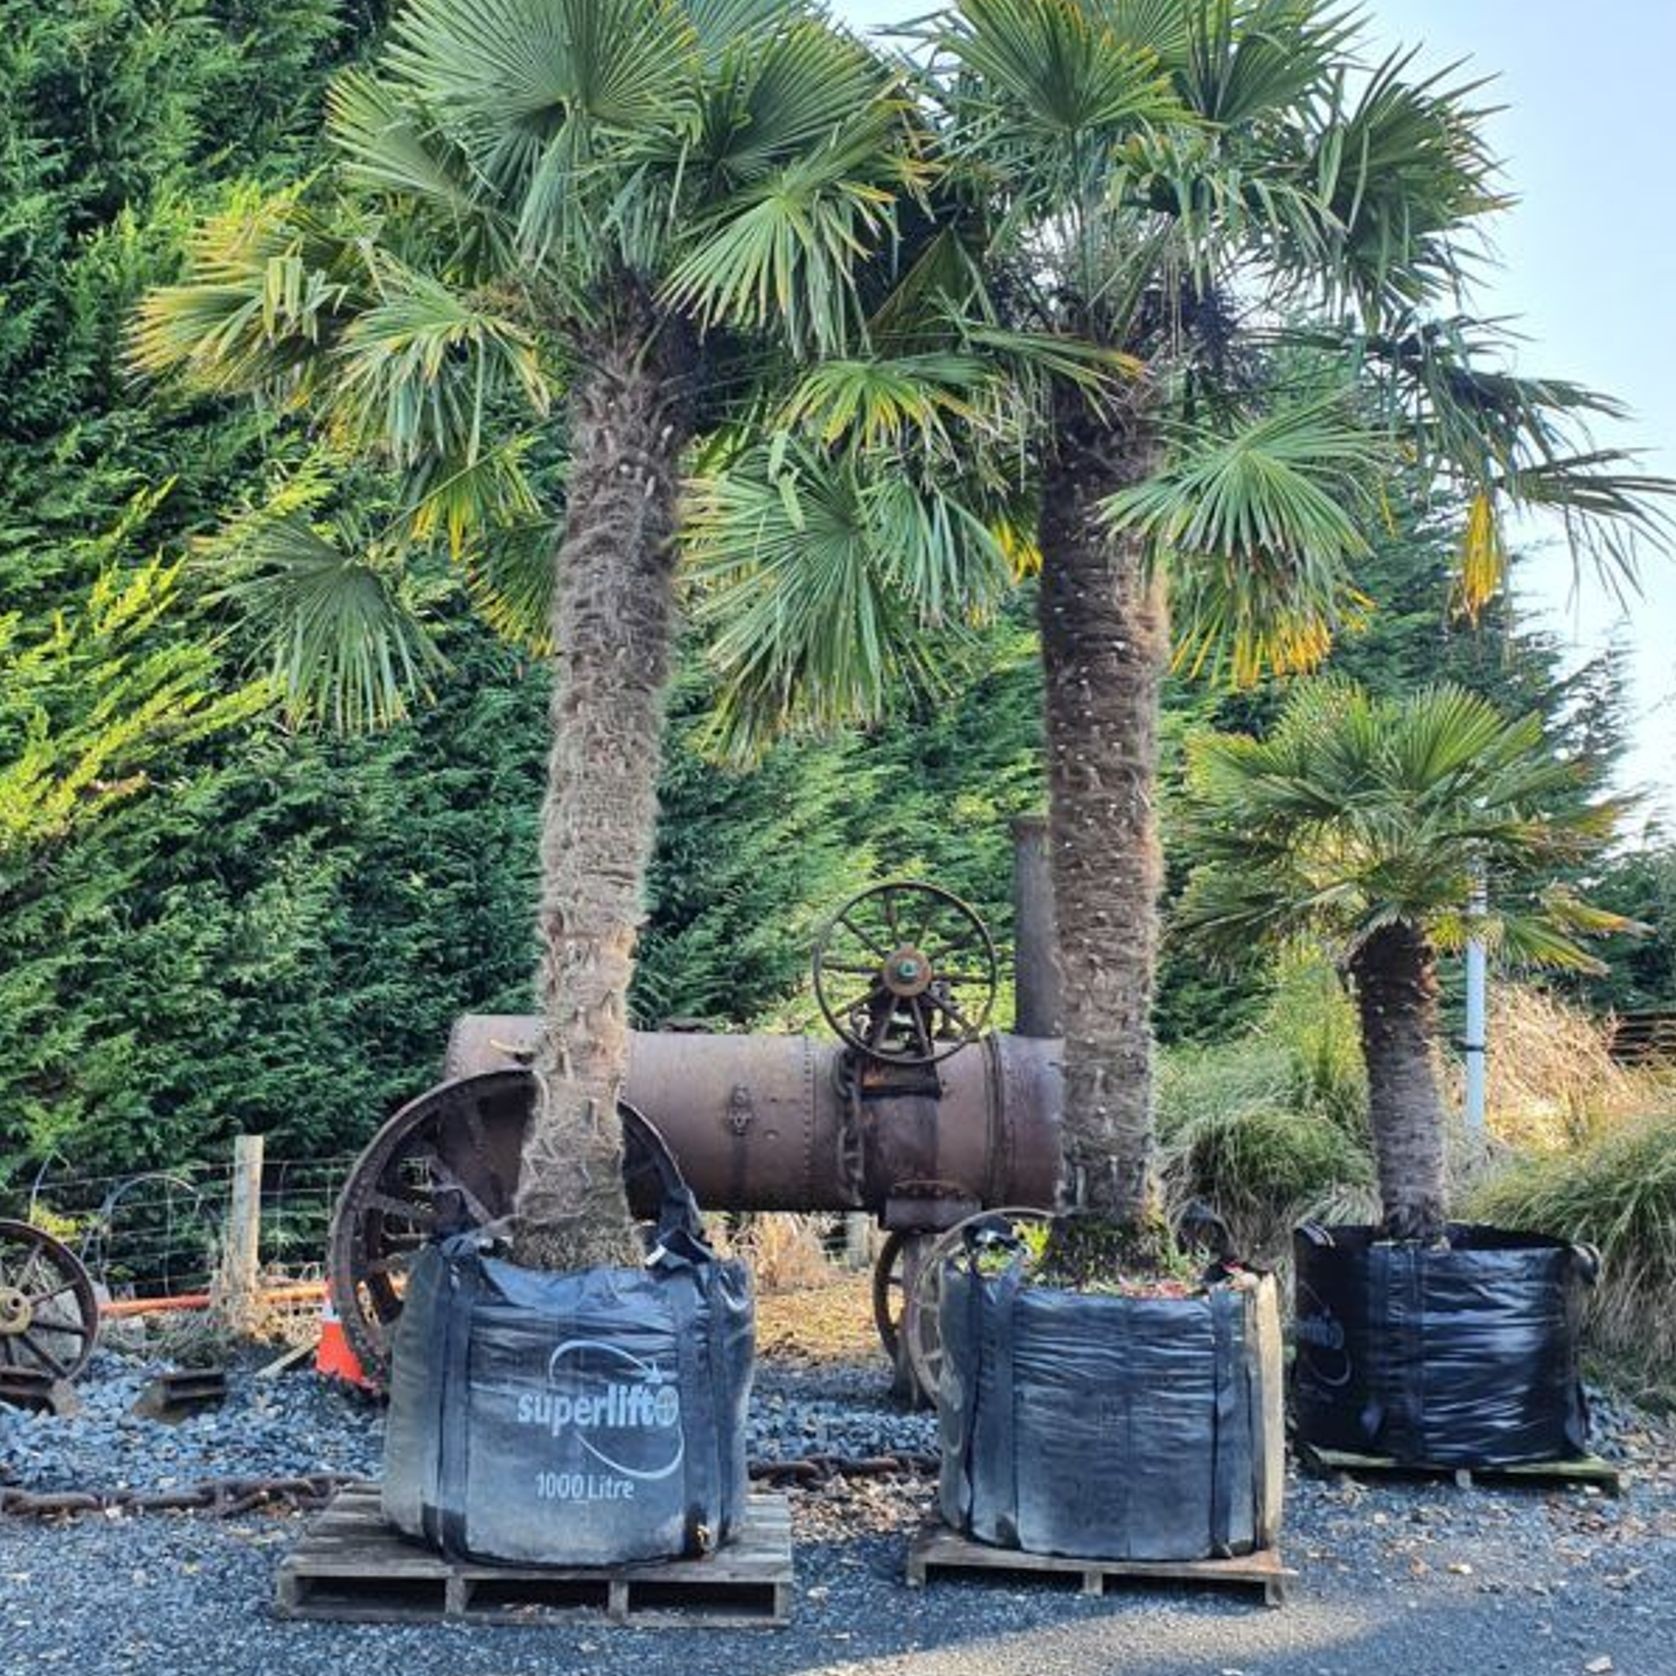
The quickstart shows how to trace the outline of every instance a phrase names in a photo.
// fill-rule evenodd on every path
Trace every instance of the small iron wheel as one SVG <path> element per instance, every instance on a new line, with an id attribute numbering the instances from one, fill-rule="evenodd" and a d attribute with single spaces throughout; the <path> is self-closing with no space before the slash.
<path id="1" fill-rule="evenodd" d="M 922 1396 L 930 1403 L 936 1400 L 942 1357 L 939 1316 L 943 1265 L 961 1249 L 968 1228 L 995 1217 L 1013 1223 L 1051 1224 L 1056 1213 L 1033 1207 L 1010 1207 L 979 1211 L 937 1235 L 920 1236 L 924 1244 L 904 1281 L 905 1299 L 901 1313 L 906 1358 Z"/>
<path id="2" fill-rule="evenodd" d="M 900 1319 L 903 1307 L 904 1265 L 904 1248 L 909 1237 L 899 1230 L 888 1234 L 875 1262 L 872 1283 L 872 1303 L 875 1326 L 882 1346 L 888 1358 L 894 1363 L 897 1359 L 900 1345 Z"/>
<path id="3" fill-rule="evenodd" d="M 981 1036 L 997 992 L 997 963 L 993 944 L 979 917 L 965 902 L 939 887 L 910 880 L 877 885 L 851 898 L 823 928 L 812 954 L 816 999 L 827 1022 L 847 1045 L 870 1058 L 888 1063 L 927 1065 L 941 1061 Z"/>
<path id="4" fill-rule="evenodd" d="M 45 1373 L 56 1379 L 71 1380 L 84 1368 L 96 1344 L 99 1324 L 98 1303 L 91 1278 L 82 1262 L 69 1248 L 43 1230 L 23 1221 L 0 1220 L 0 1368 Z"/>
<path id="5" fill-rule="evenodd" d="M 327 1269 L 333 1306 L 368 1382 L 384 1384 L 408 1269 L 423 1247 L 435 1239 L 502 1222 L 512 1211 L 525 1131 L 533 1105 L 535 1080 L 528 1069 L 514 1068 L 448 1081 L 425 1093 L 391 1117 L 362 1153 L 340 1193 L 329 1235 Z M 645 1221 L 656 1217 L 666 1194 L 681 1187 L 680 1172 L 657 1130 L 632 1107 L 620 1102 L 624 1133 L 624 1174 L 631 1212 Z"/>
<path id="6" fill-rule="evenodd" d="M 938 1326 L 934 1307 L 928 1315 L 918 1301 L 918 1283 L 936 1236 L 928 1233 L 894 1231 L 889 1234 L 874 1267 L 873 1302 L 876 1330 L 896 1373 L 896 1393 L 912 1402 L 936 1400 Z"/>

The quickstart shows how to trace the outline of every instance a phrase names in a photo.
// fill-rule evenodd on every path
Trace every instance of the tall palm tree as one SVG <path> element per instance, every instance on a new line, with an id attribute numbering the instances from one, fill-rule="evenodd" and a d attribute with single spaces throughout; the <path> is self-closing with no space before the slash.
<path id="1" fill-rule="evenodd" d="M 1387 1229 L 1394 1237 L 1432 1239 L 1446 1224 L 1444 1123 L 1436 1072 L 1438 955 L 1477 934 L 1511 959 L 1546 965 L 1595 967 L 1576 934 L 1626 929 L 1628 922 L 1557 889 L 1541 889 L 1541 871 L 1585 855 L 1610 836 L 1617 810 L 1563 796 L 1578 785 L 1581 765 L 1555 757 L 1534 714 L 1510 722 L 1483 698 L 1444 684 L 1398 699 L 1376 697 L 1348 682 L 1322 678 L 1299 684 L 1267 738 L 1205 734 L 1190 745 L 1189 794 L 1201 862 L 1189 884 L 1179 921 L 1184 932 L 1213 950 L 1243 954 L 1261 943 L 1318 938 L 1337 954 L 1357 1003 L 1368 1078 L 1370 1115 Z M 1477 880 L 1488 883 L 1489 913 L 1468 914 Z"/>
<path id="2" fill-rule="evenodd" d="M 858 332 L 857 273 L 884 248 L 918 174 L 899 88 L 879 61 L 801 0 L 409 0 L 376 73 L 344 76 L 332 92 L 328 128 L 340 161 L 335 178 L 220 217 L 197 238 L 187 281 L 147 298 L 135 333 L 136 362 L 150 373 L 179 368 L 213 390 L 253 391 L 308 420 L 329 465 L 370 463 L 395 473 L 393 513 L 382 525 L 346 514 L 326 528 L 315 478 L 305 471 L 236 532 L 243 557 L 236 590 L 268 613 L 279 667 L 301 701 L 355 723 L 388 716 L 438 665 L 421 616 L 424 543 L 443 533 L 493 614 L 548 597 L 555 673 L 539 918 L 546 1038 L 535 1068 L 541 1095 L 525 1146 L 513 1249 L 524 1263 L 582 1267 L 634 1254 L 622 1184 L 616 1102 L 627 1058 L 626 1001 L 653 828 L 664 693 L 672 645 L 680 483 L 693 438 L 725 413 L 737 419 L 787 360 L 837 351 Z M 562 534 L 550 527 L 525 467 L 532 451 L 566 458 Z"/>
<path id="3" fill-rule="evenodd" d="M 1064 981 L 1066 1197 L 1120 1222 L 1144 1217 L 1152 1195 L 1151 1012 L 1160 881 L 1156 783 L 1158 688 L 1173 653 L 1195 668 L 1225 653 L 1237 675 L 1310 667 L 1356 604 L 1353 572 L 1389 481 L 1444 484 L 1472 507 L 1461 557 L 1463 600 L 1472 607 L 1500 582 L 1507 507 L 1560 507 L 1575 540 L 1611 570 L 1630 565 L 1637 538 L 1662 533 L 1654 497 L 1671 489 L 1587 441 L 1581 422 L 1617 409 L 1579 386 L 1507 373 L 1494 332 L 1459 313 L 1481 219 L 1501 205 L 1470 84 L 1413 76 L 1410 57 L 1362 66 L 1355 19 L 1330 0 L 965 0 L 920 28 L 922 96 L 939 143 L 935 218 L 873 338 L 908 370 L 917 351 L 973 355 L 1008 393 L 934 419 L 959 467 L 944 491 L 1002 524 L 1039 578 L 1051 851 Z M 823 477 L 805 462 L 778 477 L 819 502 L 850 481 L 844 600 L 868 602 L 867 630 L 842 641 L 838 624 L 778 602 L 815 599 L 820 546 L 788 540 L 763 473 L 702 498 L 699 536 L 718 623 L 754 598 L 752 645 L 722 629 L 716 648 L 738 712 L 796 718 L 795 684 L 837 675 L 840 690 L 871 692 L 857 667 L 912 667 L 911 637 L 928 617 L 957 618 L 963 603 L 934 554 L 905 567 L 890 536 L 877 542 L 870 591 L 861 554 L 882 495 L 852 433 Z M 1091 385 L 1070 345 L 1101 353 L 1104 376 Z M 893 437 L 887 471 L 900 498 L 899 459 L 917 452 Z M 1040 353 L 1050 343 L 1080 372 L 1069 380 Z M 897 399 L 900 428 L 918 436 L 911 401 Z M 1000 328 L 1011 334 L 1005 362 L 988 352 Z M 924 576 L 945 582 L 929 613 Z"/>

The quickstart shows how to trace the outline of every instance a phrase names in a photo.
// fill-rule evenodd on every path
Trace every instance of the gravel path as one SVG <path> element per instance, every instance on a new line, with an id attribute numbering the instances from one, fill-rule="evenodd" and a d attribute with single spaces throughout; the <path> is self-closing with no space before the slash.
<path id="1" fill-rule="evenodd" d="M 794 1626 L 785 1632 L 649 1632 L 586 1622 L 555 1628 L 371 1627 L 280 1623 L 269 1614 L 275 1567 L 302 1527 L 295 1517 L 264 1513 L 222 1523 L 178 1514 L 52 1524 L 0 1519 L 0 1674 L 299 1676 L 397 1671 L 422 1676 L 508 1676 L 580 1669 L 612 1676 L 806 1676 L 843 1670 L 894 1676 L 1057 1676 L 1465 1676 L 1504 1671 L 1524 1676 L 1676 1676 L 1676 1447 L 1648 1421 L 1608 1404 L 1601 1443 L 1624 1457 L 1632 1476 L 1622 1501 L 1584 1493 L 1292 1478 L 1283 1550 L 1302 1578 L 1287 1609 L 1268 1612 L 1249 1596 L 1152 1587 L 1090 1600 L 1052 1585 L 941 1582 L 911 1593 L 901 1584 L 905 1541 L 929 1500 L 929 1485 L 865 1480 L 794 1495 L 798 1594 Z M 170 1430 L 125 1415 L 144 1370 L 109 1356 L 83 1381 L 84 1416 L 74 1421 L 29 1420 L 0 1410 L 0 1479 L 34 1488 L 184 1482 L 208 1475 L 368 1470 L 377 1460 L 378 1409 L 307 1374 L 263 1384 L 238 1374 L 227 1409 Z M 761 1372 L 753 1422 L 753 1454 L 867 1453 L 928 1447 L 932 1421 L 890 1409 L 877 1367 L 801 1369 L 769 1363 Z"/>

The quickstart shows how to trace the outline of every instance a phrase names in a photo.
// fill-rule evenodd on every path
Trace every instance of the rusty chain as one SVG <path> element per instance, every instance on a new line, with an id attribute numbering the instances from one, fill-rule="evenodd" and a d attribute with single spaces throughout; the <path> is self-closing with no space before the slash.
<path id="1" fill-rule="evenodd" d="M 35 1491 L 0 1484 L 0 1517 L 74 1517 L 91 1514 L 118 1517 L 160 1512 L 200 1513 L 216 1518 L 228 1518 L 267 1508 L 302 1512 L 322 1510 L 341 1489 L 351 1486 L 366 1487 L 374 1482 L 353 1474 L 319 1473 L 299 1476 L 214 1478 L 178 1488 L 147 1490 L 132 1489 Z M 938 1470 L 936 1456 L 909 1452 L 860 1457 L 819 1454 L 791 1459 L 753 1460 L 748 1464 L 749 1479 L 778 1487 L 819 1489 L 841 1478 L 923 1476 Z"/>
<path id="2" fill-rule="evenodd" d="M 781 1460 L 752 1460 L 748 1466 L 749 1478 L 779 1486 L 818 1488 L 838 1478 L 921 1476 L 937 1472 L 940 1461 L 934 1455 L 911 1452 L 867 1456 L 847 1456 L 820 1454 Z"/>
<path id="3" fill-rule="evenodd" d="M 136 1489 L 37 1491 L 0 1485 L 0 1514 L 37 1517 L 99 1513 L 107 1516 L 167 1511 L 205 1512 L 214 1517 L 231 1517 L 271 1505 L 302 1511 L 324 1507 L 342 1487 L 367 1481 L 353 1474 L 319 1473 L 301 1476 L 214 1478 L 183 1487 L 151 1490 Z"/>

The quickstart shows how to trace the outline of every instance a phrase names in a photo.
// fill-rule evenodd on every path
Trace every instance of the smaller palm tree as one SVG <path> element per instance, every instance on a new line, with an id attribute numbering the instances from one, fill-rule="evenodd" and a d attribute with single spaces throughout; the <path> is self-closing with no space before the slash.
<path id="1" fill-rule="evenodd" d="M 1555 757 L 1534 714 L 1510 721 L 1479 696 L 1444 684 L 1397 699 L 1375 697 L 1352 683 L 1328 677 L 1296 689 L 1268 738 L 1206 734 L 1190 746 L 1189 797 L 1202 862 L 1189 883 L 1180 924 L 1187 935 L 1214 950 L 1244 953 L 1257 943 L 1313 936 L 1336 951 L 1357 1003 L 1369 1085 L 1370 1117 L 1387 1232 L 1394 1238 L 1434 1240 L 1446 1227 L 1444 1126 L 1436 1062 L 1439 956 L 1477 934 L 1505 958 L 1546 966 L 1594 967 L 1576 936 L 1629 928 L 1629 923 L 1541 880 L 1543 872 L 1595 849 L 1612 831 L 1617 809 L 1579 796 L 1580 764 Z M 1469 906 L 1476 880 L 1485 879 L 1493 909 L 1474 915 Z"/>

